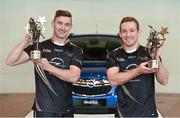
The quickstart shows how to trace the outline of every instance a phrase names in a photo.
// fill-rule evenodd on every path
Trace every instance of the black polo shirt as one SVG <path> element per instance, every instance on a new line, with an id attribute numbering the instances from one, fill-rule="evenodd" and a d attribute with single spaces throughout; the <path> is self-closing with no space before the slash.
<path id="1" fill-rule="evenodd" d="M 48 81 L 44 81 L 39 75 L 39 74 L 35 68 L 35 79 L 36 89 L 35 100 L 33 109 L 40 111 L 50 112 L 57 113 L 64 113 L 71 112 L 72 110 L 73 103 L 72 102 L 72 84 L 64 81 L 58 78 L 50 73 L 44 70 L 47 80 Z M 81 48 L 69 42 L 62 46 L 57 45 L 53 43 L 52 43 L 50 39 L 47 40 L 40 43 L 39 44 L 39 49 L 42 53 L 42 58 L 46 58 L 50 64 L 51 64 L 58 68 L 63 69 L 69 69 L 69 65 L 74 65 L 80 68 L 81 70 L 82 59 L 83 55 L 82 57 L 83 52 Z M 32 48 L 32 45 L 29 45 L 25 50 L 30 56 L 30 52 Z M 52 90 L 47 86 L 47 82 L 52 88 Z"/>
<path id="2" fill-rule="evenodd" d="M 126 83 L 122 85 L 117 86 L 116 93 L 117 91 L 118 101 L 118 108 L 121 115 L 125 117 L 150 117 L 148 116 L 154 117 L 158 116 L 156 109 L 155 100 L 155 91 L 154 78 L 154 74 L 144 74 L 138 76 Z M 130 53 L 126 53 L 122 47 L 118 48 L 110 52 L 109 53 L 107 57 L 107 68 L 115 67 L 119 67 L 120 72 L 125 72 L 138 67 L 142 62 L 149 61 L 150 57 L 148 53 L 143 46 L 141 46 L 134 52 Z"/>

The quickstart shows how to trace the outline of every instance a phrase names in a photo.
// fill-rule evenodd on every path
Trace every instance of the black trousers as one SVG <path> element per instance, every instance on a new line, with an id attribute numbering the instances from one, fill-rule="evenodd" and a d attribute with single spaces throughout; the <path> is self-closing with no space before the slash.
<path id="1" fill-rule="evenodd" d="M 38 111 L 34 110 L 34 118 L 42 117 L 46 117 L 50 118 L 57 117 L 61 118 L 62 117 L 74 118 L 74 114 L 72 112 L 64 113 L 56 113 L 48 112 Z"/>

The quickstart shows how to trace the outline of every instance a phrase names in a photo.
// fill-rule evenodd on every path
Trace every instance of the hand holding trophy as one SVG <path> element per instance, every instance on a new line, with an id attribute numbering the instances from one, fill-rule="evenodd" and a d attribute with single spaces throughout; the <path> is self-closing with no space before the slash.
<path id="1" fill-rule="evenodd" d="M 156 30 L 154 30 L 152 26 L 148 26 L 150 27 L 150 34 L 147 40 L 148 40 L 147 44 L 146 45 L 146 49 L 148 49 L 148 51 L 152 58 L 149 62 L 148 65 L 149 68 L 159 68 L 159 66 L 157 56 L 158 56 L 157 52 L 159 48 L 163 45 L 165 40 L 166 40 L 164 36 L 166 34 L 168 34 L 168 30 L 167 32 L 168 27 L 165 28 L 161 27 L 161 29 L 158 33 Z"/>
<path id="2" fill-rule="evenodd" d="M 29 23 L 26 27 L 26 30 L 27 34 L 31 36 L 32 38 L 32 49 L 30 53 L 30 57 L 32 60 L 36 60 L 41 59 L 41 52 L 38 47 L 40 36 L 42 36 L 44 38 L 43 34 L 45 29 L 43 25 L 44 22 L 46 22 L 45 17 L 46 16 L 40 17 L 42 16 L 39 16 L 37 21 L 35 21 L 32 17 L 29 19 Z"/>

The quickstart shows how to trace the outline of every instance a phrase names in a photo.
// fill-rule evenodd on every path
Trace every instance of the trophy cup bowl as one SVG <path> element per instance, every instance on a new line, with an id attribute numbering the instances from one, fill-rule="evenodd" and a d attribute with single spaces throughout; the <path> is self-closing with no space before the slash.
<path id="1" fill-rule="evenodd" d="M 159 67 L 159 60 L 157 58 L 157 52 L 158 48 L 159 48 L 163 45 L 165 40 L 166 40 L 164 36 L 166 34 L 168 34 L 167 27 L 165 28 L 161 27 L 161 29 L 158 33 L 156 30 L 154 30 L 152 26 L 148 26 L 151 28 L 150 34 L 147 40 L 148 40 L 147 44 L 146 45 L 146 49 L 148 49 L 148 53 L 149 53 L 152 59 L 150 61 L 149 59 L 148 66 L 149 68 L 153 68 L 158 69 Z"/>
<path id="2" fill-rule="evenodd" d="M 30 54 L 31 58 L 31 59 L 36 60 L 42 59 L 41 58 L 41 52 L 38 50 L 32 50 Z"/>
<path id="3" fill-rule="evenodd" d="M 159 67 L 159 63 L 157 59 L 153 59 L 149 61 L 148 64 L 148 68 L 153 68 L 158 69 Z"/>
<path id="4" fill-rule="evenodd" d="M 34 45 L 38 45 L 38 42 L 33 44 L 33 48 L 30 52 L 30 58 L 33 60 L 37 60 L 41 59 L 41 52 L 38 48 L 38 46 L 34 46 Z M 36 47 L 37 47 L 37 48 L 36 49 Z"/>

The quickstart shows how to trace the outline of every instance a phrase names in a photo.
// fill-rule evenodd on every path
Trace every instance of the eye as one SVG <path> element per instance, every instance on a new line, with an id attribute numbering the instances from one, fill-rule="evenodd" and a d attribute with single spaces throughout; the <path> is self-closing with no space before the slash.
<path id="1" fill-rule="evenodd" d="M 66 23 L 65 25 L 66 27 L 70 27 L 72 25 L 70 23 Z"/>
<path id="2" fill-rule="evenodd" d="M 58 21 L 57 24 L 62 25 L 63 23 L 64 22 Z"/>
<path id="3" fill-rule="evenodd" d="M 130 29 L 130 32 L 135 32 L 137 30 L 135 29 Z"/>
<path id="4" fill-rule="evenodd" d="M 121 33 L 126 33 L 128 31 L 124 30 L 121 30 Z"/>

